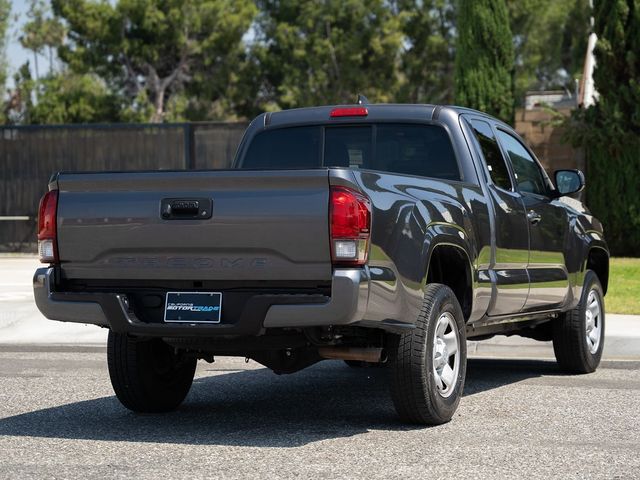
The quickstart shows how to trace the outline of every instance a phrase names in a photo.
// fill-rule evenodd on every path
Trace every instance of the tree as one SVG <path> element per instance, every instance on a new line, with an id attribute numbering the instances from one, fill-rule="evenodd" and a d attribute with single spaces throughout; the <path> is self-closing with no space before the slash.
<path id="1" fill-rule="evenodd" d="M 7 77 L 7 67 L 5 55 L 7 40 L 7 35 L 9 24 L 9 20 L 11 12 L 11 5 L 9 0 L 0 0 L 0 93 L 0 100 L 3 94 Z M 0 114 L 0 122 L 2 119 L 2 114 Z"/>
<path id="2" fill-rule="evenodd" d="M 589 0 L 575 0 L 573 6 L 569 12 L 565 22 L 562 35 L 561 43 L 561 65 L 570 73 L 572 81 L 582 75 L 589 34 L 591 30 L 590 21 L 592 12 L 589 4 Z M 555 39 L 551 39 L 550 42 L 556 43 Z"/>
<path id="3" fill-rule="evenodd" d="M 587 159 L 587 199 L 593 212 L 604 224 L 606 237 L 613 254 L 637 256 L 640 249 L 640 190 L 637 185 L 640 174 L 640 65 L 640 0 L 596 0 L 594 4 L 594 30 L 598 37 L 595 53 L 596 63 L 594 74 L 595 89 L 600 93 L 597 103 L 585 110 L 576 111 L 571 122 L 571 135 L 576 145 L 583 146 Z"/>
<path id="4" fill-rule="evenodd" d="M 38 56 L 43 54 L 47 49 L 49 64 L 49 71 L 54 70 L 54 51 L 62 45 L 66 34 L 65 29 L 59 18 L 52 16 L 48 6 L 43 0 L 31 0 L 29 10 L 27 14 L 28 21 L 23 25 L 22 34 L 19 39 L 22 46 L 26 49 L 33 52 L 36 82 L 40 76 L 38 64 Z"/>
<path id="5" fill-rule="evenodd" d="M 515 53 L 515 93 L 517 101 L 523 98 L 525 92 L 531 89 L 574 88 L 574 79 L 581 74 L 589 30 L 589 0 L 558 1 L 554 0 L 507 0 Z"/>
<path id="6" fill-rule="evenodd" d="M 598 122 L 617 133 L 616 138 L 621 141 L 621 135 L 640 135 L 640 0 L 600 0 L 595 2 L 595 32 L 599 36 L 595 52 L 596 60 L 594 79 L 596 89 L 600 94 L 600 99 L 590 112 L 594 115 L 593 121 Z"/>
<path id="7" fill-rule="evenodd" d="M 29 61 L 26 61 L 18 70 L 14 75 L 14 88 L 8 91 L 8 97 L 3 106 L 3 114 L 5 121 L 11 124 L 24 124 L 29 123 L 29 116 L 33 107 L 32 94 L 35 87 L 35 83 L 31 76 Z"/>
<path id="8" fill-rule="evenodd" d="M 241 50 L 242 38 L 252 21 L 256 9 L 250 0 L 120 0 L 114 5 L 106 0 L 53 0 L 54 11 L 68 22 L 70 40 L 60 50 L 60 57 L 77 73 L 94 73 L 104 80 L 109 89 L 125 97 L 130 116 L 154 122 L 163 122 L 167 113 L 167 105 L 185 109 L 185 102 L 178 101 L 186 86 L 206 83 L 211 102 L 224 93 L 224 87 L 229 81 L 228 75 L 234 63 L 234 54 Z M 182 111 L 172 113 L 174 119 L 182 117 Z"/>
<path id="9" fill-rule="evenodd" d="M 453 72 L 455 61 L 455 15 L 454 2 L 447 0 L 398 0 L 396 6 L 399 16 L 403 19 L 404 47 L 401 57 L 400 72 L 402 79 L 396 98 L 398 102 L 417 103 L 451 103 L 453 99 Z"/>
<path id="10" fill-rule="evenodd" d="M 394 13 L 385 0 L 326 0 L 322 1 L 274 0 L 261 0 L 255 40 L 252 50 L 253 62 L 249 62 L 249 69 L 259 65 L 262 72 L 261 81 L 255 88 L 262 98 L 262 108 L 287 108 L 322 104 L 353 103 L 358 93 L 366 94 L 371 101 L 391 101 L 397 85 L 399 57 L 403 39 L 401 28 L 403 19 Z"/>
<path id="11" fill-rule="evenodd" d="M 514 81 L 517 99 L 528 89 L 570 86 L 582 63 L 587 24 L 586 0 L 477 0 L 381 0 L 161 0 L 52 0 L 53 16 L 45 0 L 33 0 L 20 41 L 33 51 L 34 78 L 22 76 L 23 89 L 13 89 L 10 103 L 25 97 L 19 94 L 29 83 L 35 104 L 20 114 L 7 104 L 14 120 L 75 118 L 112 121 L 111 113 L 101 120 L 102 106 L 89 114 L 73 115 L 69 101 L 80 101 L 77 112 L 87 112 L 82 96 L 72 93 L 76 88 L 94 98 L 106 98 L 120 106 L 119 121 L 148 122 L 247 118 L 265 110 L 334 103 L 352 103 L 359 92 L 378 102 L 449 103 L 455 101 L 489 111 L 510 121 Z M 38 64 L 48 52 L 51 75 L 42 75 Z M 62 62 L 57 73 L 52 67 L 56 49 Z M 39 108 L 38 97 L 46 91 L 47 99 Z M 0 0 L 0 34 L 2 5 L 8 0 Z"/>
<path id="12" fill-rule="evenodd" d="M 35 105 L 31 107 L 29 121 L 32 124 L 90 123 L 101 122 L 118 122 L 121 118 L 120 105 L 117 97 L 109 92 L 101 80 L 90 74 L 74 74 L 70 72 L 62 72 L 57 74 L 51 74 L 41 80 L 41 92 Z"/>
<path id="13" fill-rule="evenodd" d="M 47 124 L 80 123 L 115 122 L 126 120 L 126 114 L 121 104 L 121 98 L 109 92 L 103 82 L 91 74 L 75 74 L 66 70 L 58 72 L 52 72 L 36 81 L 31 77 L 30 66 L 28 62 L 21 66 L 14 76 L 14 87 L 8 91 L 8 98 L 4 105 L 3 112 L 9 124 Z M 37 87 L 39 91 L 37 102 L 33 101 L 33 92 Z"/>
<path id="14" fill-rule="evenodd" d="M 458 9 L 458 36 L 456 52 L 455 79 L 455 93 L 456 103 L 487 112 L 507 122 L 511 122 L 513 118 L 514 99 L 513 94 L 514 54 L 512 36 L 509 25 L 508 13 L 504 0 L 461 0 Z"/>

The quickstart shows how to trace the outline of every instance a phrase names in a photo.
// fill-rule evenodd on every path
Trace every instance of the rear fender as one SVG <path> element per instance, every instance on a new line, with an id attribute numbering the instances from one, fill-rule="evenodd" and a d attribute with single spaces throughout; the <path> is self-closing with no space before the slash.
<path id="1" fill-rule="evenodd" d="M 457 225 L 437 222 L 433 222 L 428 226 L 424 241 L 422 252 L 422 265 L 424 265 L 424 270 L 421 284 L 423 289 L 427 282 L 430 269 L 432 265 L 433 255 L 437 248 L 445 246 L 456 248 L 462 253 L 466 261 L 467 272 L 461 272 L 461 274 L 468 273 L 471 283 L 471 293 L 468 306 L 463 305 L 463 309 L 467 320 L 478 315 L 475 311 L 478 307 L 476 297 L 476 295 L 479 290 L 477 271 L 471 259 L 476 257 L 473 253 L 473 247 L 466 232 Z M 461 292 L 456 292 L 459 298 L 462 296 Z"/>

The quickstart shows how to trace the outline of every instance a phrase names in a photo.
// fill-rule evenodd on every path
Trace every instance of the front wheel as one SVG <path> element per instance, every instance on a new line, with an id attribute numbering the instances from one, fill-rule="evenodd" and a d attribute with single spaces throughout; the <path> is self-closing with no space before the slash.
<path id="1" fill-rule="evenodd" d="M 395 336 L 391 342 L 390 357 L 392 378 L 391 385 L 391 393 L 395 407 L 401 419 L 405 422 L 436 425 L 448 422 L 456 411 L 463 391 L 466 371 L 466 336 L 464 319 L 458 300 L 450 288 L 441 284 L 429 284 L 425 289 L 422 310 L 416 322 L 416 328 L 399 336 Z"/>
<path id="2" fill-rule="evenodd" d="M 138 339 L 110 331 L 108 337 L 108 365 L 111 382 L 117 398 L 127 408 L 136 412 L 155 413 L 171 411 L 180 405 L 189 391 L 195 374 L 197 359 L 183 354 L 159 339 Z"/>
<path id="3" fill-rule="evenodd" d="M 600 362 L 604 345 L 605 319 L 604 294 L 597 275 L 593 271 L 587 270 L 585 277 L 580 301 L 576 308 L 565 313 L 559 318 L 553 322 L 553 344 L 555 356 L 560 367 L 570 373 L 590 373 L 595 371 Z"/>

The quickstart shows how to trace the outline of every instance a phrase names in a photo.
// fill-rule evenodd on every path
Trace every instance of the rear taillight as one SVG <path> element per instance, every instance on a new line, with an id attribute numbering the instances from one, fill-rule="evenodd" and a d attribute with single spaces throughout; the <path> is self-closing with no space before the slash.
<path id="1" fill-rule="evenodd" d="M 332 259 L 334 264 L 345 265 L 364 265 L 367 261 L 371 228 L 371 201 L 364 195 L 349 188 L 336 186 L 331 188 L 330 195 L 330 226 Z"/>
<path id="2" fill-rule="evenodd" d="M 42 198 L 39 205 L 38 224 L 38 249 L 40 262 L 45 263 L 58 263 L 57 240 L 57 229 L 56 225 L 57 219 L 58 190 L 53 190 L 46 193 Z"/>

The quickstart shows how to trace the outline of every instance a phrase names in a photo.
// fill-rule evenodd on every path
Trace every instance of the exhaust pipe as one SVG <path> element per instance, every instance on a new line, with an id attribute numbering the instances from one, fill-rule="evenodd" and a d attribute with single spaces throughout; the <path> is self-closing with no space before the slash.
<path id="1" fill-rule="evenodd" d="M 342 347 L 326 346 L 324 347 L 319 347 L 318 352 L 320 356 L 326 359 L 361 361 L 371 363 L 380 363 L 383 359 L 383 348 L 369 348 L 347 347 Z"/>

